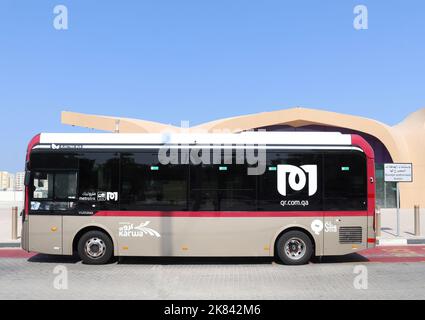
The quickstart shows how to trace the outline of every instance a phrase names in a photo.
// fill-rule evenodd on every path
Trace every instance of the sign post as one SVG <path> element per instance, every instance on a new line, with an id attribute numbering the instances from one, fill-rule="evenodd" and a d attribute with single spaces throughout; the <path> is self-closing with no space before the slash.
<path id="1" fill-rule="evenodd" d="M 413 182 L 412 169 L 412 163 L 385 163 L 384 166 L 384 182 L 396 182 L 396 189 L 397 223 L 397 236 L 400 236 L 400 206 L 399 183 L 402 182 Z"/>
<path id="2" fill-rule="evenodd" d="M 396 232 L 398 238 L 400 235 L 400 206 L 399 184 L 400 183 L 396 182 L 396 202 L 397 210 L 396 208 L 397 224 L 397 230 Z"/>

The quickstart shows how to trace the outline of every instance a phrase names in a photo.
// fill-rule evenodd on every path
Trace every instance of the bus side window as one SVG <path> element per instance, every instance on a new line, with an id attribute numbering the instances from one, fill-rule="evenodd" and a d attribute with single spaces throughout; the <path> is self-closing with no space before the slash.
<path id="1" fill-rule="evenodd" d="M 53 174 L 45 173 L 34 173 L 33 186 L 33 199 L 49 199 L 53 198 Z"/>
<path id="2" fill-rule="evenodd" d="M 76 207 L 76 203 L 73 201 L 76 199 L 77 183 L 77 172 L 65 173 L 55 173 L 35 172 L 33 177 L 31 209 L 33 211 L 67 211 L 72 210 Z"/>
<path id="3" fill-rule="evenodd" d="M 120 192 L 120 183 L 119 179 L 120 171 L 120 153 L 100 152 L 87 152 L 79 154 L 79 192 L 78 196 L 79 202 L 79 209 L 84 210 L 114 210 L 118 209 L 121 198 Z M 108 193 L 115 196 L 113 198 L 107 197 Z"/>
<path id="4" fill-rule="evenodd" d="M 210 164 L 190 164 L 190 208 L 194 211 L 256 211 L 256 184 L 257 176 L 253 175 L 248 175 L 248 166 L 246 163 L 242 164 L 237 164 L 235 151 L 232 155 L 231 163 L 227 164 L 214 164 L 211 158 Z M 222 152 L 222 159 L 224 157 Z"/>
<path id="5" fill-rule="evenodd" d="M 121 210 L 158 210 L 160 211 L 187 210 L 187 195 L 188 165 L 182 164 L 172 164 L 162 165 L 159 161 L 158 150 L 147 150 L 143 152 L 127 153 L 122 154 L 121 165 L 122 194 L 121 195 Z"/>
<path id="6" fill-rule="evenodd" d="M 367 210 L 367 183 L 366 160 L 364 153 L 354 152 L 329 152 L 325 154 L 325 164 L 324 198 L 325 210 L 337 211 L 352 210 Z"/>

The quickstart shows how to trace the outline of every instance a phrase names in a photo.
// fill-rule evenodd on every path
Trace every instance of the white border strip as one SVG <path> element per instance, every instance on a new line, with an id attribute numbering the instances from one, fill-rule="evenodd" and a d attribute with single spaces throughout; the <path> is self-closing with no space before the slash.
<path id="1" fill-rule="evenodd" d="M 72 145 L 97 144 L 127 144 L 131 145 L 140 144 L 239 144 L 287 145 L 289 144 L 298 145 L 324 145 L 347 146 L 351 146 L 351 135 L 337 132 L 244 132 L 240 133 L 212 133 L 200 134 L 196 133 L 162 134 L 134 134 L 122 133 L 118 134 L 96 133 L 72 133 L 68 134 L 60 133 L 41 133 L 40 138 L 40 144 L 74 144 Z"/>
<path id="2" fill-rule="evenodd" d="M 117 149 L 159 149 L 163 148 L 168 149 L 235 149 L 253 149 L 257 150 L 272 149 L 295 150 L 309 150 L 313 149 L 318 150 L 354 150 L 364 152 L 361 148 L 350 146 L 352 147 L 344 146 L 276 146 L 254 146 L 250 145 L 244 146 L 236 146 L 204 145 L 191 145 L 193 146 L 183 145 L 179 146 L 173 145 L 142 145 L 140 146 L 134 145 L 78 145 L 78 147 L 63 148 L 57 149 L 63 151 L 67 150 L 71 151 L 91 149 L 95 149 L 99 150 L 106 149 L 104 150 Z M 49 150 L 53 149 L 51 145 L 38 145 L 33 148 L 33 150 L 38 149 Z M 57 146 L 63 146 L 62 144 Z"/>

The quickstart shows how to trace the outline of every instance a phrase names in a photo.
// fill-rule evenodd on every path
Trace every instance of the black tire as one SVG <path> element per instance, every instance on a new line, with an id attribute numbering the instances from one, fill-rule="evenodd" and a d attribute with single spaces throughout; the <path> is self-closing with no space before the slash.
<path id="1" fill-rule="evenodd" d="M 108 235 L 103 232 L 99 231 L 88 231 L 87 233 L 83 234 L 79 240 L 78 245 L 78 254 L 84 264 L 95 265 L 107 264 L 111 260 L 113 256 L 113 245 L 112 241 Z M 100 254 L 96 258 L 93 254 Z M 96 245 L 99 251 L 96 252 Z M 85 249 L 89 247 L 89 252 Z M 91 244 L 88 243 L 91 242 Z"/>
<path id="2" fill-rule="evenodd" d="M 288 265 L 301 265 L 305 264 L 309 262 L 312 256 L 314 251 L 314 247 L 312 242 L 309 236 L 305 233 L 301 231 L 294 230 L 286 232 L 279 237 L 276 244 L 276 250 L 277 256 L 282 263 Z M 285 248 L 287 246 L 288 246 L 289 253 Z M 300 254 L 297 256 L 293 256 L 292 254 L 296 255 L 298 253 Z"/>

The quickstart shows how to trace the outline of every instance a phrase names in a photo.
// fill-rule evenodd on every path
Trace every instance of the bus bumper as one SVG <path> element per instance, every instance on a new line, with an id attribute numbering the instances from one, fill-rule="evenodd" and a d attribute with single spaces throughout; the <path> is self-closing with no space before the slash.
<path id="1" fill-rule="evenodd" d="M 22 223 L 21 240 L 21 245 L 22 249 L 28 252 L 29 252 L 29 223 L 28 219 L 24 219 Z"/>

